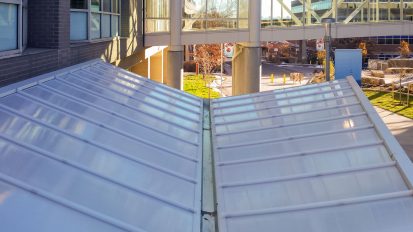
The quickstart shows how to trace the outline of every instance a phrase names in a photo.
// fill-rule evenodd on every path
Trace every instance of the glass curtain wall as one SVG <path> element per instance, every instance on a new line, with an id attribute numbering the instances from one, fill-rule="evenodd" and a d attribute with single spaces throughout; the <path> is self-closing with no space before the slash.
<path id="1" fill-rule="evenodd" d="M 320 24 L 322 18 L 329 17 L 335 18 L 337 22 L 346 24 L 351 23 L 381 22 L 386 21 L 408 20 L 413 21 L 413 0 L 262 0 L 262 27 L 281 26 L 299 26 L 303 25 Z"/>
<path id="2" fill-rule="evenodd" d="M 248 4 L 248 0 L 183 0 L 184 4 L 183 9 L 183 31 L 215 30 L 240 29 L 248 28 L 248 15 L 249 9 Z"/>
<path id="3" fill-rule="evenodd" d="M 301 22 L 296 15 L 294 15 L 292 11 L 293 1 L 291 0 L 262 0 L 262 6 L 261 15 L 262 27 L 281 26 L 290 26 L 299 24 Z"/>
<path id="4" fill-rule="evenodd" d="M 169 27 L 170 23 L 170 12 L 169 1 L 171 0 L 145 0 L 145 32 L 147 33 L 162 32 L 166 32 L 170 31 Z"/>

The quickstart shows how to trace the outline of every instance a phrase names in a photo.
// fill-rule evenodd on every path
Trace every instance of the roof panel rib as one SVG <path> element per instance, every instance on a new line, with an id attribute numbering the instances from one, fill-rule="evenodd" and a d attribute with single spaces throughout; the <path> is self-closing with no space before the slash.
<path id="1" fill-rule="evenodd" d="M 212 100 L 209 110 L 201 99 L 143 78 L 101 61 L 94 60 L 0 89 L 0 228 L 9 231 L 100 231 L 179 232 L 200 231 L 202 222 L 203 230 L 214 229 L 214 206 L 217 205 L 219 232 L 279 231 L 288 232 L 327 232 L 336 231 L 369 232 L 400 232 L 411 231 L 413 227 L 413 168 L 406 155 L 369 103 L 353 79 L 300 87 L 281 91 L 274 91 Z M 215 186 L 217 202 L 213 199 Z M 210 181 L 215 173 L 215 184 Z"/>
<path id="2" fill-rule="evenodd" d="M 352 79 L 301 87 L 280 91 L 272 91 L 255 94 L 213 100 L 211 106 L 213 143 L 214 147 L 219 229 L 220 232 L 266 231 L 302 232 L 361 231 L 381 231 L 404 232 L 413 228 L 413 223 L 410 218 L 413 214 L 412 167 L 404 152 L 387 130 Z"/>
<path id="3" fill-rule="evenodd" d="M 19 231 L 78 231 L 200 231 L 202 144 L 202 100 L 141 78 L 99 61 L 93 61 L 85 64 L 46 75 L 42 80 L 14 90 L 0 97 L 0 200 L 0 214 L 12 219 L 6 224 L 2 223 L 2 229 Z M 67 221 L 59 218 L 52 222 L 27 218 L 30 211 L 51 210 L 41 215 L 49 218 L 67 216 Z M 25 222 L 16 229 L 11 223 L 22 216 Z M 22 201 L 34 209 L 21 213 Z"/>

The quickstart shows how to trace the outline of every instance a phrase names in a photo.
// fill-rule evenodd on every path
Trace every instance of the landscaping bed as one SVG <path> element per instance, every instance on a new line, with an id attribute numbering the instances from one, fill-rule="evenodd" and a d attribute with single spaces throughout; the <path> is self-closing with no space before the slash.
<path id="1" fill-rule="evenodd" d="M 413 96 L 410 96 L 410 106 L 404 105 L 399 105 L 399 93 L 395 93 L 395 96 L 393 100 L 393 94 L 390 92 L 385 92 L 369 90 L 363 90 L 365 94 L 373 105 L 381 108 L 398 114 L 409 118 L 413 119 Z M 406 94 L 402 94 L 402 102 L 406 102 L 407 97 Z"/>
<path id="2" fill-rule="evenodd" d="M 190 74 L 184 76 L 184 91 L 193 95 L 203 98 L 218 98 L 220 97 L 220 93 L 207 86 L 214 80 L 214 76 L 207 76 L 204 81 L 202 75 L 196 75 Z"/>

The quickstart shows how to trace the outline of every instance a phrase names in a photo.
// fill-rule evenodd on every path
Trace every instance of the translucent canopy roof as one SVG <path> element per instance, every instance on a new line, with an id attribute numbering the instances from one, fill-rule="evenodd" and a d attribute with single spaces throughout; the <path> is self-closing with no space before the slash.
<path id="1" fill-rule="evenodd" d="M 200 229 L 202 132 L 202 100 L 192 96 L 138 77 L 100 61 L 94 61 L 41 77 L 39 81 L 8 91 L 4 90 L 0 101 L 0 221 L 2 231 L 167 231 L 196 231 Z"/>
<path id="2" fill-rule="evenodd" d="M 295 232 L 367 231 L 376 232 L 381 231 L 404 232 L 413 230 L 412 165 L 398 143 L 390 133 L 362 93 L 353 79 L 339 81 L 284 90 L 213 100 L 211 109 L 214 144 L 219 232 L 270 231 Z"/>
<path id="3" fill-rule="evenodd" d="M 206 101 L 143 78 L 98 60 L 94 60 L 12 85 L 0 89 L 0 230 L 18 232 L 36 231 L 49 232 L 133 231 L 164 232 L 215 231 L 214 220 L 218 222 L 219 232 L 268 231 L 297 232 L 390 232 L 404 232 L 413 230 L 413 167 L 403 150 L 378 116 L 353 79 L 283 90 L 212 100 L 209 107 Z"/>

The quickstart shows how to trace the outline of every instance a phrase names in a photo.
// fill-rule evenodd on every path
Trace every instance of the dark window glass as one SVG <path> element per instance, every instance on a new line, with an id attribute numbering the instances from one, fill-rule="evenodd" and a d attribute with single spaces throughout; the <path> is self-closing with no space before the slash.
<path id="1" fill-rule="evenodd" d="M 111 0 L 102 0 L 102 11 L 106 12 L 110 12 L 111 10 L 111 6 L 110 6 L 111 4 Z"/>
<path id="2" fill-rule="evenodd" d="M 115 13 L 119 13 L 119 1 L 117 0 L 112 0 L 112 12 Z"/>
<path id="3" fill-rule="evenodd" d="M 393 44 L 397 44 L 395 45 L 400 44 L 400 38 L 394 38 L 393 40 Z"/>
<path id="4" fill-rule="evenodd" d="M 88 3 L 87 5 L 87 0 L 71 0 L 70 3 L 71 8 L 74 9 L 87 9 L 88 5 L 87 7 Z"/>
<path id="5" fill-rule="evenodd" d="M 95 12 L 100 11 L 100 0 L 91 0 L 91 10 Z"/>

